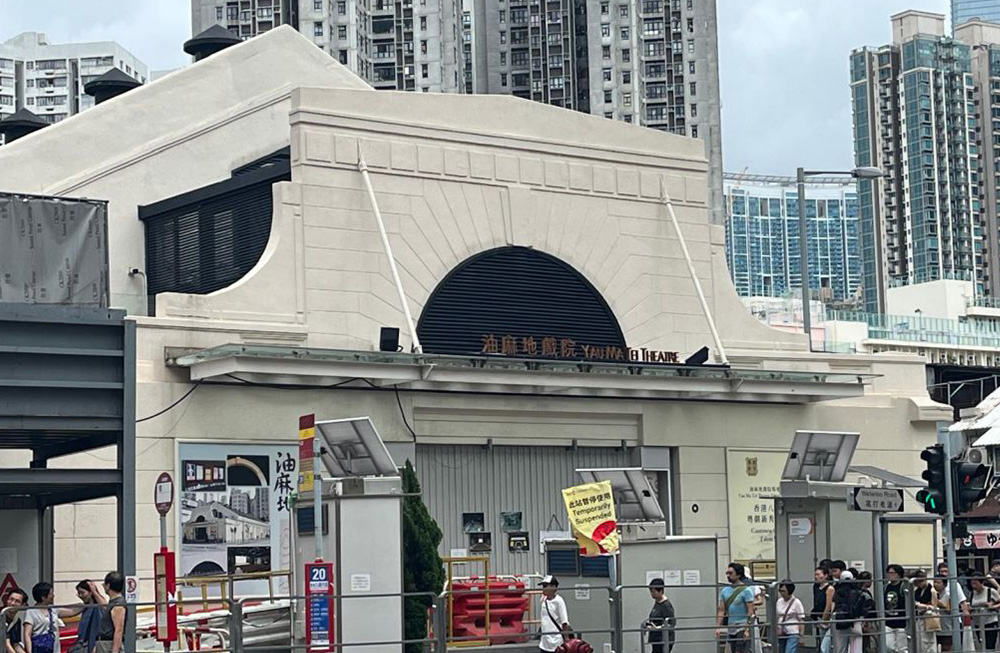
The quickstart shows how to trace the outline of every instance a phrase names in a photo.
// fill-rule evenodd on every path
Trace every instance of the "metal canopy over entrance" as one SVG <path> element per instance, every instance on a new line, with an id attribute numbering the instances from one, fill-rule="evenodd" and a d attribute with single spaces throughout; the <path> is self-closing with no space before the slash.
<path id="1" fill-rule="evenodd" d="M 41 527 L 40 542 L 51 540 L 53 506 L 107 497 L 117 498 L 117 566 L 123 574 L 135 573 L 135 338 L 134 323 L 126 321 L 124 311 L 77 306 L 0 303 L 0 450 L 31 450 L 32 458 L 29 468 L 0 467 L 0 510 L 38 510 Z M 117 446 L 117 463 L 114 469 L 49 469 L 50 463 L 59 457 L 109 446 Z M 51 545 L 42 546 L 39 574 L 48 581 L 53 577 Z"/>

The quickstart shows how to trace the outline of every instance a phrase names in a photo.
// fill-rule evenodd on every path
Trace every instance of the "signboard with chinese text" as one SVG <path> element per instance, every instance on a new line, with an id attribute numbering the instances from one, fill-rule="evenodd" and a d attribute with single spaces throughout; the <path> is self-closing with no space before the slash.
<path id="1" fill-rule="evenodd" d="M 886 488 L 854 487 L 849 489 L 849 501 L 854 510 L 873 512 L 894 512 L 903 510 L 904 493 L 902 489 Z"/>
<path id="2" fill-rule="evenodd" d="M 775 560 L 775 524 L 774 501 L 766 498 L 780 494 L 780 480 L 788 452 L 727 450 L 729 530 L 731 555 L 734 560 Z"/>
<path id="3" fill-rule="evenodd" d="M 306 645 L 308 653 L 325 653 L 334 649 L 335 632 L 334 627 L 334 581 L 333 563 L 314 562 L 305 564 L 306 592 Z"/>
<path id="4" fill-rule="evenodd" d="M 611 481 L 602 481 L 575 486 L 561 490 L 573 533 L 581 547 L 580 554 L 587 556 L 617 553 L 619 546 L 615 510 Z"/>
<path id="5" fill-rule="evenodd" d="M 300 495 L 314 490 L 314 462 L 315 430 L 315 414 L 310 414 L 299 417 L 299 469 L 298 490 Z"/>
<path id="6" fill-rule="evenodd" d="M 177 554 L 177 572 L 179 576 L 198 576 L 245 575 L 290 570 L 291 518 L 292 498 L 299 481 L 297 447 L 295 443 L 234 443 L 182 442 L 178 447 L 180 469 L 196 468 L 212 469 L 213 484 L 181 485 L 176 512 Z M 267 578 L 240 581 L 236 586 L 242 596 L 261 595 L 270 591 Z M 280 576 L 274 579 L 274 591 L 288 591 L 288 577 Z"/>
<path id="7" fill-rule="evenodd" d="M 579 359 L 614 362 L 670 363 L 680 364 L 679 356 L 677 352 L 615 346 L 611 345 L 595 345 L 577 341 L 571 338 L 547 336 L 524 336 L 483 334 L 481 354 L 531 358 L 536 357 L 577 360 Z"/>

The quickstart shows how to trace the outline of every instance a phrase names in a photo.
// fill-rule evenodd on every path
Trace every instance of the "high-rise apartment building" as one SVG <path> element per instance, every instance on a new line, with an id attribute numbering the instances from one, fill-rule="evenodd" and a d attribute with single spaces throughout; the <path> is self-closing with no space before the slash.
<path id="1" fill-rule="evenodd" d="M 788 295 L 801 288 L 799 210 L 795 178 L 744 174 L 726 174 L 724 183 L 726 213 L 726 251 L 730 272 L 739 295 L 779 297 Z M 829 302 L 853 301 L 860 285 L 862 272 L 859 230 L 859 202 L 854 182 L 840 178 L 814 178 L 806 187 L 807 242 L 809 249 L 809 282 L 814 298 Z"/>
<path id="2" fill-rule="evenodd" d="M 468 0 L 472 61 L 467 69 L 474 92 L 508 94 L 705 140 L 710 165 L 708 194 L 716 224 L 724 222 L 721 137 L 715 0 Z"/>
<path id="3" fill-rule="evenodd" d="M 145 64 L 116 42 L 52 44 L 42 33 L 26 32 L 0 43 L 0 119 L 24 107 L 48 122 L 55 123 L 93 106 L 95 100 L 84 92 L 84 85 L 115 67 L 141 83 L 148 82 L 148 70 Z"/>
<path id="4" fill-rule="evenodd" d="M 951 13 L 953 30 L 958 28 L 961 24 L 974 19 L 978 19 L 991 22 L 1000 22 L 1000 0 L 951 0 Z"/>
<path id="5" fill-rule="evenodd" d="M 909 10 L 892 17 L 892 43 L 883 47 L 858 49 L 851 53 L 850 68 L 856 165 L 881 167 L 886 174 L 882 179 L 858 181 L 866 310 L 884 313 L 886 288 L 944 279 L 974 280 L 977 293 L 984 293 L 990 263 L 983 251 L 983 215 L 977 188 L 981 180 L 974 79 L 971 71 L 970 46 L 944 35 L 944 15 Z"/>
<path id="6" fill-rule="evenodd" d="M 462 55 L 462 19 L 461 0 L 296 0 L 192 0 L 192 31 L 195 36 L 214 24 L 219 24 L 245 39 L 283 24 L 290 25 L 378 89 L 444 92 L 460 92 L 464 90 Z"/>

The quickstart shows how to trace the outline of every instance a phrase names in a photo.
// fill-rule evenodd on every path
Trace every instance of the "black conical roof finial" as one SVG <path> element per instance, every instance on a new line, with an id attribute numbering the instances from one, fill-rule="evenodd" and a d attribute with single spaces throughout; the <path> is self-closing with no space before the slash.
<path id="1" fill-rule="evenodd" d="M 138 87 L 141 83 L 117 68 L 113 68 L 106 73 L 87 83 L 84 88 L 85 93 L 94 97 L 96 105 Z"/>
<path id="2" fill-rule="evenodd" d="M 239 44 L 241 40 L 231 32 L 217 23 L 185 42 L 183 47 L 184 51 L 194 57 L 195 61 L 199 61 L 233 45 Z"/>
<path id="3" fill-rule="evenodd" d="M 26 108 L 22 108 L 13 114 L 0 121 L 0 135 L 3 135 L 6 143 L 10 143 L 20 138 L 45 127 L 49 124 L 33 113 Z"/>

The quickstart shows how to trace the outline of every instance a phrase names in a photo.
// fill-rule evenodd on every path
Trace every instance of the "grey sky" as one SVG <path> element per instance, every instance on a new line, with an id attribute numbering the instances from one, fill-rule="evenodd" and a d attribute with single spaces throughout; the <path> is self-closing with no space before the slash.
<path id="1" fill-rule="evenodd" d="M 791 175 L 797 166 L 837 169 L 851 167 L 853 161 L 848 76 L 848 54 L 853 47 L 884 44 L 890 40 L 889 15 L 906 9 L 918 8 L 947 14 L 948 0 L 718 0 L 724 160 L 726 170 Z M 43 31 L 55 42 L 91 40 L 117 40 L 155 70 L 180 67 L 188 61 L 180 46 L 190 35 L 190 0 L 0 0 L 1 40 L 23 31 Z"/>

